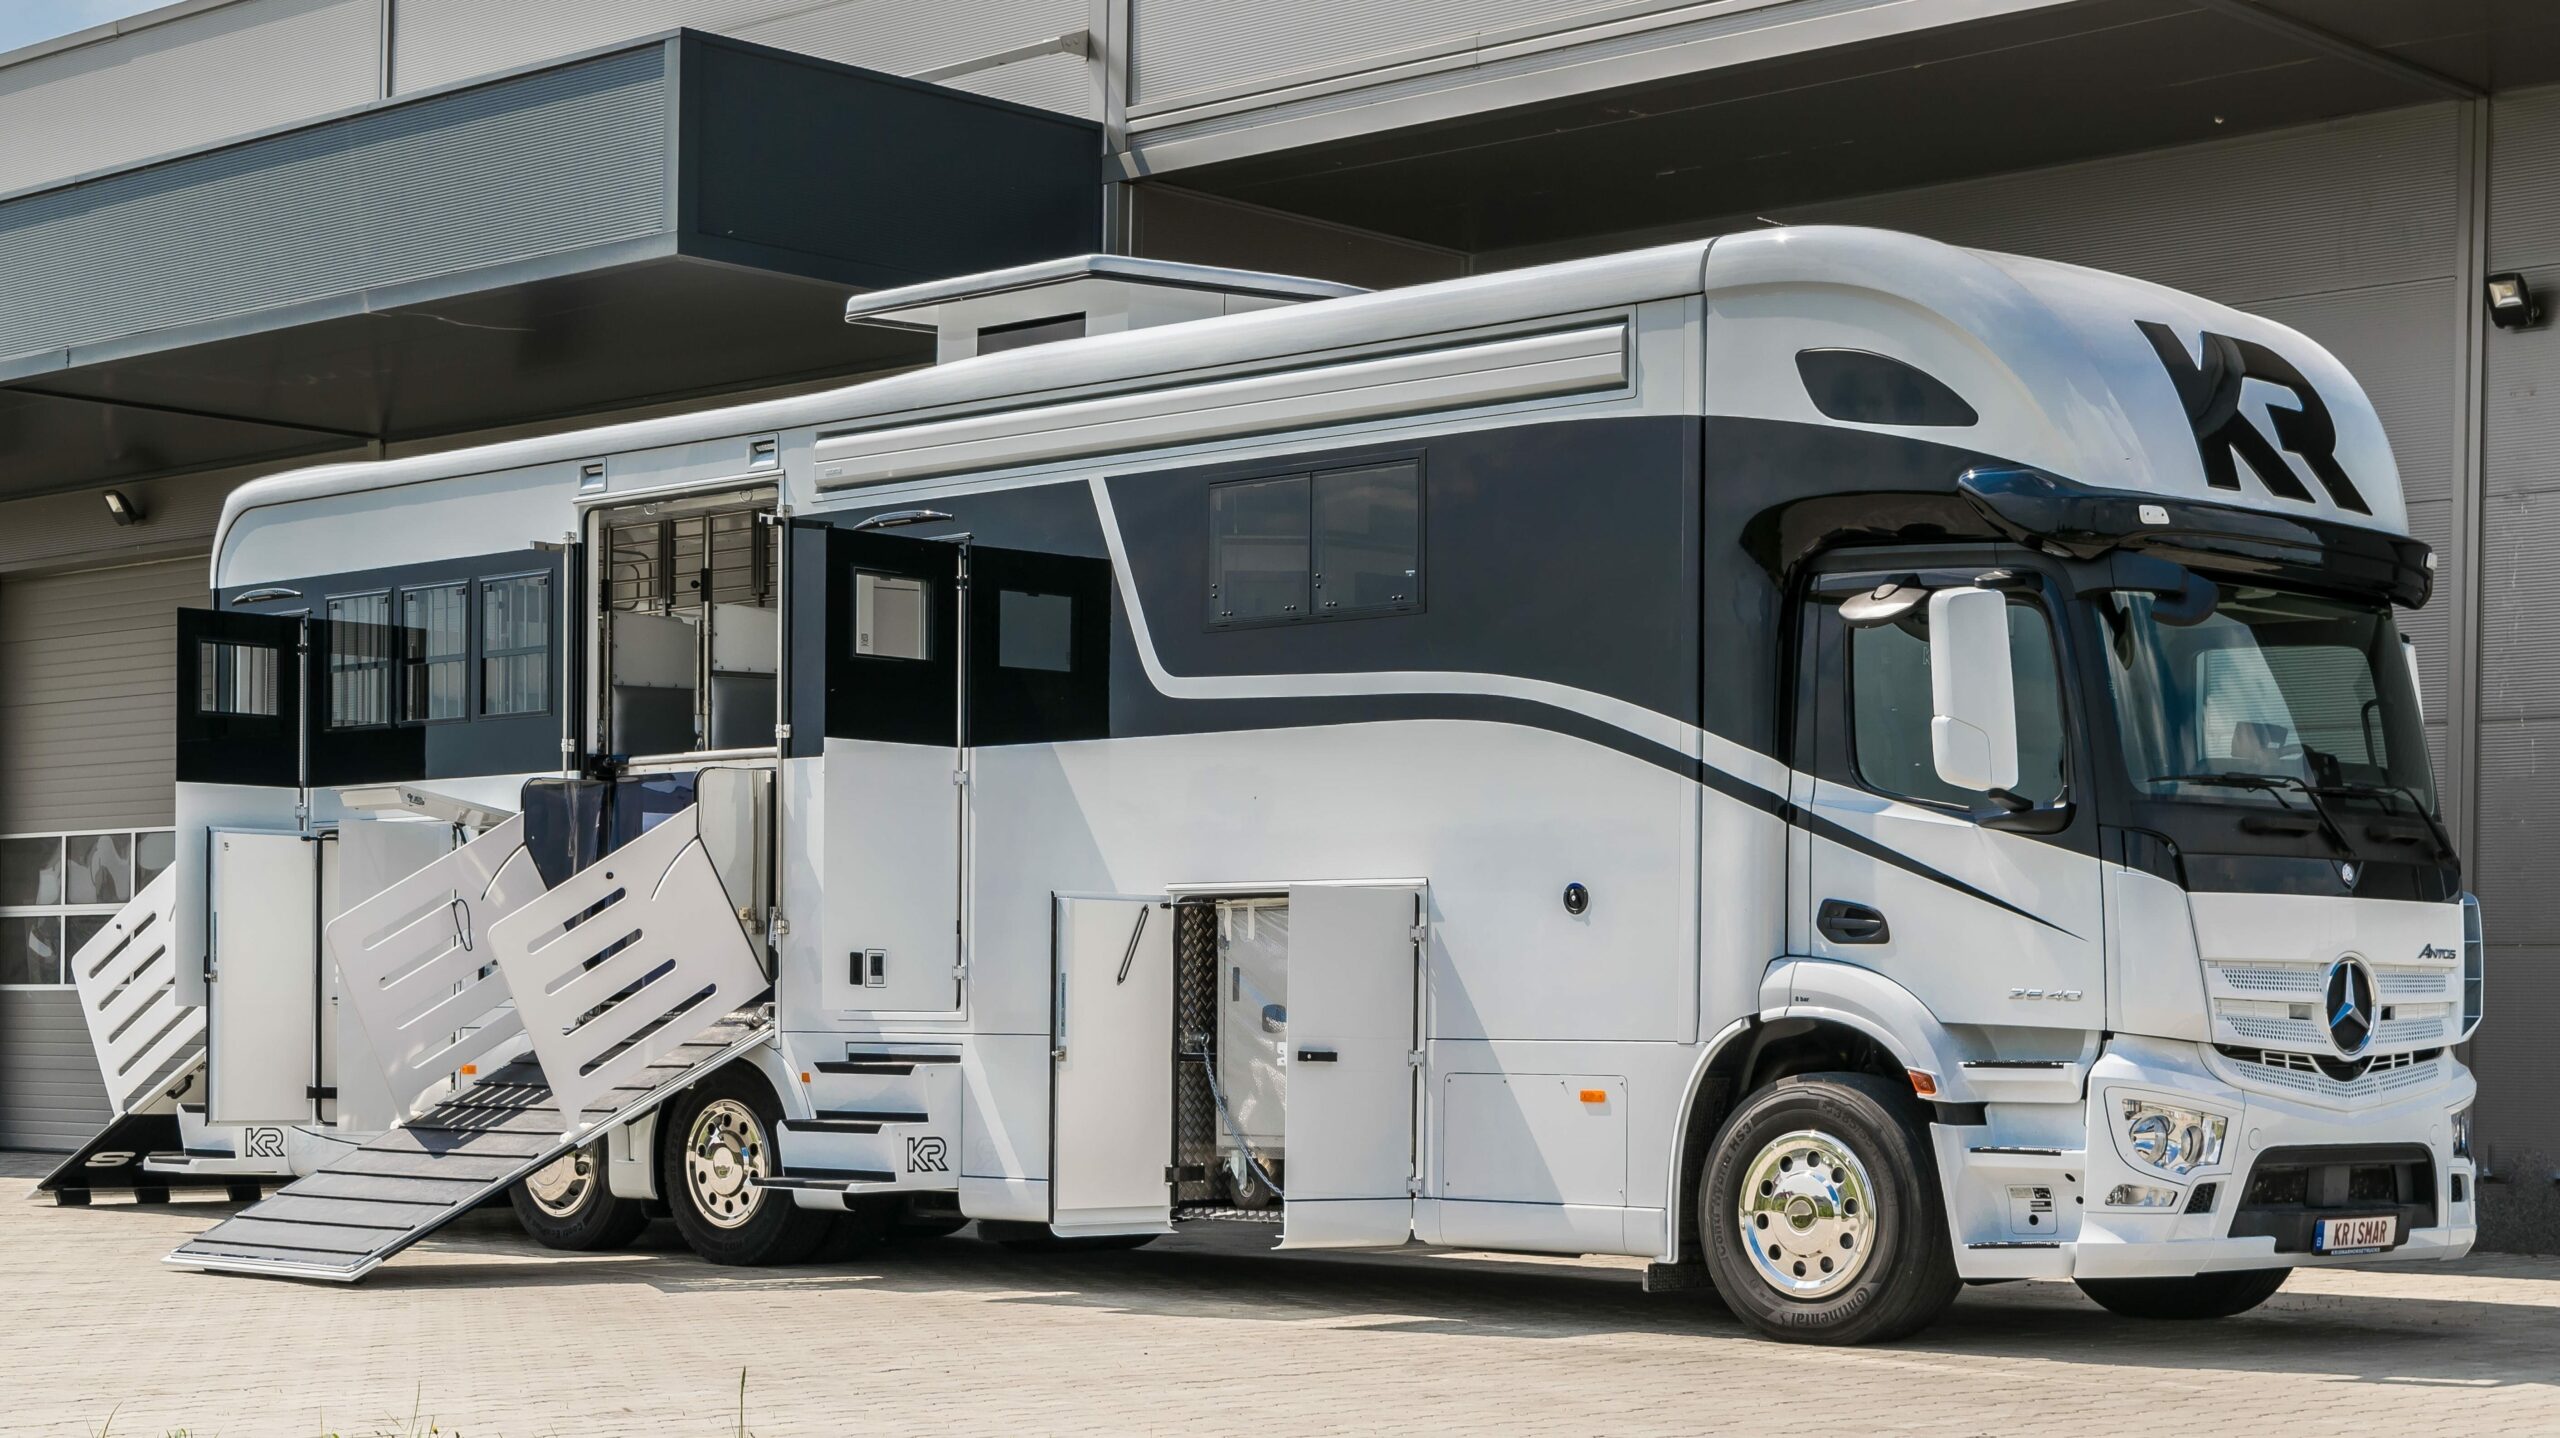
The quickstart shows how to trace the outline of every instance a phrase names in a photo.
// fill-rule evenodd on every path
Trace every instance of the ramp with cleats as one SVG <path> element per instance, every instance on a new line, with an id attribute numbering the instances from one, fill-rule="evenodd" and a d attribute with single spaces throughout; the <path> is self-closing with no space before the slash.
<path id="1" fill-rule="evenodd" d="M 339 1282 L 356 1282 L 394 1256 L 523 1178 L 612 1127 L 652 1111 L 677 1092 L 772 1037 L 772 1024 L 759 1014 L 736 1013 L 630 1073 L 619 1086 L 598 1095 L 577 1115 L 564 1115 L 537 1059 L 529 1056 L 511 1062 L 401 1128 L 393 1129 L 207 1231 L 169 1255 L 165 1262 L 180 1268 Z"/>

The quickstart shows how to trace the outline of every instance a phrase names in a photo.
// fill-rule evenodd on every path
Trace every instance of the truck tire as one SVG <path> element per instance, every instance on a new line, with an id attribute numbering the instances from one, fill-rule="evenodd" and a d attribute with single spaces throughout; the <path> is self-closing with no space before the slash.
<path id="1" fill-rule="evenodd" d="M 2270 1269 L 2204 1273 L 2183 1278 L 2081 1279 L 2077 1284 L 2092 1301 L 2120 1316 L 2154 1320 L 2199 1320 L 2232 1317 L 2260 1306 L 2283 1286 L 2291 1269 Z"/>
<path id="2" fill-rule="evenodd" d="M 750 1180 L 780 1172 L 778 1102 L 763 1078 L 743 1063 L 719 1069 L 670 1101 L 661 1128 L 661 1191 L 672 1210 L 672 1219 L 690 1248 L 709 1262 L 731 1266 L 789 1265 L 806 1259 L 831 1235 L 831 1215 L 799 1207 L 785 1191 L 762 1188 Z"/>
<path id="3" fill-rule="evenodd" d="M 1820 1073 L 1785 1079 L 1746 1097 L 1723 1125 L 1710 1152 L 1700 1192 L 1699 1230 L 1710 1276 L 1730 1311 L 1762 1335 L 1784 1341 L 1847 1345 L 1900 1338 L 1927 1326 L 1960 1291 L 1944 1201 L 1918 1105 L 1900 1085 L 1863 1073 Z"/>
<path id="4" fill-rule="evenodd" d="M 508 1198 L 522 1228 L 543 1247 L 565 1251 L 609 1251 L 626 1246 L 645 1229 L 650 1218 L 643 1201 L 614 1197 L 607 1183 L 603 1139 L 565 1155 L 508 1188 Z"/>

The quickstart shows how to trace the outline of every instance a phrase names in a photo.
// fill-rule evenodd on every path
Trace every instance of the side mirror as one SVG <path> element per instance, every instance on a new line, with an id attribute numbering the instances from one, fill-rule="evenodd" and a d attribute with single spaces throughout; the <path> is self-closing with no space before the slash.
<path id="1" fill-rule="evenodd" d="M 2017 726 L 2006 600 L 1998 591 L 1963 586 L 1935 591 L 1930 597 L 1928 618 L 1932 698 L 1931 738 L 1934 767 L 1940 779 L 1958 788 L 1979 792 L 2010 790 L 2019 780 Z"/>

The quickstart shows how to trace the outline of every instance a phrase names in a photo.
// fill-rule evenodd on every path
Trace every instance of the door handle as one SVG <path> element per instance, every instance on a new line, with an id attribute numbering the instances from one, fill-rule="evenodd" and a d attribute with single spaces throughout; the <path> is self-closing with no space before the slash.
<path id="1" fill-rule="evenodd" d="M 1301 1048 L 1296 1051 L 1295 1057 L 1298 1062 L 1307 1063 L 1332 1063 L 1338 1061 L 1338 1052 L 1331 1048 Z"/>
<path id="2" fill-rule="evenodd" d="M 1890 940 L 1889 924 L 1881 912 L 1867 905 L 1834 898 L 1824 900 L 1818 909 L 1817 926 L 1823 937 L 1840 944 L 1879 944 Z"/>

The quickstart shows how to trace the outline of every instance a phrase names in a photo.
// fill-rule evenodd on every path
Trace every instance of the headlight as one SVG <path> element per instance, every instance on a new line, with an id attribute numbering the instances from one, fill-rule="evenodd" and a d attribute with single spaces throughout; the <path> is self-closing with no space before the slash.
<path id="1" fill-rule="evenodd" d="M 2451 1115 L 2450 1124 L 2452 1157 L 2468 1161 L 2472 1155 L 2473 1116 L 2474 1106 L 2468 1105 Z"/>
<path id="2" fill-rule="evenodd" d="M 2218 1115 L 2175 1107 L 2145 1099 L 2127 1098 L 2120 1101 L 2124 1133 L 2135 1159 L 2167 1174 L 2182 1177 L 2200 1168 L 2220 1163 L 2228 1120 Z"/>
<path id="3" fill-rule="evenodd" d="M 2462 985 L 2461 1035 L 2468 1039 L 2483 1017 L 2485 989 L 2485 944 L 2480 905 L 2476 895 L 2466 893 L 2461 896 L 2464 926 Z"/>

